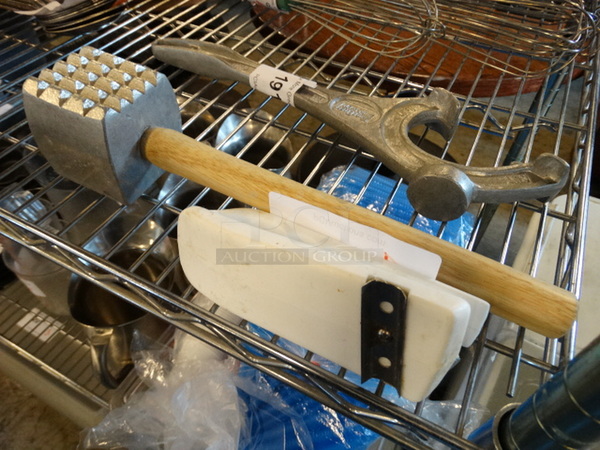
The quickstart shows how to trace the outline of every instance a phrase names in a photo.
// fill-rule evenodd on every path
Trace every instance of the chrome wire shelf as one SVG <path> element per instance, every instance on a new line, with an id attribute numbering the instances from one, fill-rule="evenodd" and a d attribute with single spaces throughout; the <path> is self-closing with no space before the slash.
<path id="1" fill-rule="evenodd" d="M 0 300 L 0 339 L 1 345 L 21 355 L 24 359 L 47 373 L 49 378 L 72 390 L 83 399 L 91 401 L 94 409 L 107 411 L 111 392 L 101 384 L 91 369 L 89 362 L 89 349 L 82 330 L 74 320 L 67 316 L 55 317 L 55 315 L 46 311 L 44 307 L 39 305 L 38 300 L 20 283 L 13 283 L 3 291 Z"/>
<path id="2" fill-rule="evenodd" d="M 241 85 L 202 78 L 160 63 L 151 56 L 150 45 L 158 37 L 178 37 L 223 43 L 244 54 L 316 80 L 320 85 L 346 92 L 382 96 L 420 96 L 436 84 L 454 92 L 461 101 L 461 126 L 448 143 L 426 127 L 412 130 L 415 143 L 442 158 L 473 166 L 498 166 L 515 161 L 528 161 L 544 151 L 558 154 L 571 164 L 571 177 L 563 206 L 550 206 L 535 202 L 504 205 L 477 205 L 470 211 L 475 219 L 465 247 L 508 265 L 524 259 L 523 269 L 536 276 L 542 253 L 543 232 L 551 222 L 562 229 L 560 250 L 555 259 L 554 283 L 579 295 L 581 279 L 591 161 L 598 95 L 598 59 L 573 61 L 559 73 L 550 73 L 537 79 L 520 79 L 480 68 L 474 71 L 465 57 L 452 76 L 446 77 L 443 58 L 425 75 L 417 60 L 411 70 L 398 70 L 395 63 L 373 57 L 365 64 L 360 50 L 338 46 L 333 50 L 318 39 L 315 30 L 305 25 L 290 31 L 286 16 L 265 17 L 247 2 L 236 1 L 131 1 L 125 10 L 111 21 L 58 34 L 48 32 L 35 18 L 7 12 L 0 13 L 0 201 L 25 191 L 31 194 L 26 202 L 14 210 L 0 208 L 0 233 L 50 260 L 161 317 L 172 324 L 288 384 L 320 402 L 370 428 L 405 448 L 426 448 L 436 443 L 452 448 L 475 448 L 463 436 L 473 408 L 478 408 L 490 375 L 489 364 L 496 359 L 506 361 L 500 403 L 488 403 L 487 415 L 494 414 L 504 402 L 526 397 L 532 390 L 521 381 L 532 374 L 538 383 L 574 356 L 573 337 L 542 342 L 541 349 L 528 347 L 530 333 L 492 316 L 478 340 L 466 353 L 431 399 L 455 403 L 459 412 L 453 423 L 441 427 L 422 417 L 423 403 L 406 410 L 383 397 L 384 383 L 371 390 L 352 382 L 345 370 L 333 373 L 311 363 L 312 354 L 295 355 L 281 345 L 279 336 L 266 340 L 249 331 L 246 322 L 232 323 L 218 316 L 218 308 L 207 311 L 191 303 L 196 291 L 182 279 L 178 260 L 175 255 L 155 283 L 147 280 L 135 270 L 161 243 L 175 244 L 178 212 L 193 204 L 213 209 L 240 206 L 236 200 L 177 178 L 165 176 L 133 206 L 125 207 L 56 175 L 38 152 L 23 113 L 20 86 L 25 79 L 87 44 L 162 71 L 168 76 L 176 92 L 182 114 L 184 134 L 222 148 L 232 141 L 232 133 L 219 136 L 228 118 L 237 117 L 241 124 L 253 123 L 255 138 L 240 145 L 241 154 L 250 154 L 259 141 L 264 150 L 252 161 L 314 188 L 334 167 L 361 167 L 371 172 L 362 193 L 377 174 L 393 179 L 398 187 L 402 184 L 386 167 L 345 139 L 334 130 L 303 113 Z M 109 258 L 151 220 L 164 230 L 155 243 L 132 266 L 119 267 Z M 135 218 L 111 243 L 98 250 L 97 243 L 124 217 Z M 539 218 L 531 248 L 523 255 L 524 233 L 532 217 Z M 22 213 L 37 200 L 45 206 L 45 214 L 32 219 Z M 282 163 L 276 156 L 279 143 L 292 149 Z M 165 282 L 170 278 L 180 280 L 174 288 Z M 426 48 L 420 61 L 433 57 Z M 415 213 L 409 223 L 418 219 Z"/>

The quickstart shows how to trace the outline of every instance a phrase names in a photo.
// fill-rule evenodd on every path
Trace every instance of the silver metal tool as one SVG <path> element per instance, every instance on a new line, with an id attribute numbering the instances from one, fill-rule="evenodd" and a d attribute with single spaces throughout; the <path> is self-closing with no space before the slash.
<path id="1" fill-rule="evenodd" d="M 44 69 L 36 78 L 28 78 L 23 85 L 23 100 L 30 126 L 38 145 L 44 156 L 58 173 L 95 191 L 106 195 L 122 203 L 131 203 L 150 187 L 164 171 L 141 157 L 137 149 L 139 138 L 149 126 L 158 126 L 177 130 L 181 130 L 181 119 L 174 92 L 166 76 L 145 67 L 90 47 L 84 47 L 79 54 L 70 54 L 66 60 L 57 62 L 52 69 Z"/>
<path id="2" fill-rule="evenodd" d="M 354 94 L 342 94 L 325 88 L 309 86 L 308 80 L 293 95 L 294 106 L 325 122 L 367 150 L 408 182 L 408 197 L 416 211 L 429 218 L 445 221 L 454 219 L 462 215 L 473 201 L 497 203 L 551 198 L 557 194 L 567 181 L 569 164 L 553 154 L 542 154 L 534 162 L 494 168 L 471 167 L 444 161 L 425 152 L 412 142 L 408 135 L 409 130 L 417 125 L 426 124 L 446 138 L 450 138 L 458 124 L 459 103 L 455 96 L 443 89 L 434 89 L 428 97 L 406 99 L 367 97 Z M 203 76 L 251 84 L 250 76 L 255 76 L 260 65 L 225 46 L 192 40 L 162 39 L 153 43 L 153 53 L 159 60 Z"/>

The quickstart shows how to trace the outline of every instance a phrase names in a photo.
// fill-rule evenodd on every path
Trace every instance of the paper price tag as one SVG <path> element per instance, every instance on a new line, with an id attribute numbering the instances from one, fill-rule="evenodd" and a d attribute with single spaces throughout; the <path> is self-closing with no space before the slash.
<path id="1" fill-rule="evenodd" d="M 318 84 L 315 82 L 266 65 L 260 65 L 249 75 L 249 83 L 255 89 L 265 94 L 279 99 L 293 106 L 294 106 L 294 94 L 303 86 L 315 88 Z"/>

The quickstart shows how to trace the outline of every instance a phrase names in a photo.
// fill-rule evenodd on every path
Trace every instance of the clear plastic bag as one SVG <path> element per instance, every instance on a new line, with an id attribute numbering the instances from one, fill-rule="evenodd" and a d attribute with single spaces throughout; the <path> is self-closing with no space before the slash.
<path id="1" fill-rule="evenodd" d="M 246 450 L 269 449 L 345 449 L 366 448 L 380 436 L 373 432 L 302 394 L 295 389 L 247 365 L 240 363 L 197 339 L 179 331 L 175 335 L 173 346 L 145 342 L 143 336 L 136 335 L 132 345 L 136 373 L 147 388 L 133 394 L 126 403 L 110 411 L 98 425 L 85 431 L 80 445 L 82 449 L 108 449 L 124 447 L 130 450 L 155 449 L 183 450 L 188 449 L 242 449 Z M 197 296 L 195 302 L 208 310 L 212 304 L 204 296 Z M 236 317 L 220 308 L 218 314 L 232 320 Z M 305 350 L 290 343 L 290 350 L 300 353 Z M 267 332 L 253 327 L 252 332 L 262 335 Z M 322 364 L 332 364 L 323 359 Z"/>
<path id="2" fill-rule="evenodd" d="M 153 348 L 134 353 L 136 371 L 148 388 L 132 395 L 124 405 L 110 411 L 98 425 L 87 430 L 79 448 L 100 448 L 107 449 L 123 447 L 130 450 L 155 449 L 169 449 L 173 450 L 198 449 L 223 450 L 237 448 L 241 431 L 244 424 L 245 407 L 239 400 L 236 387 L 233 381 L 232 360 L 214 357 L 213 352 L 201 352 L 202 357 L 177 361 L 173 347 L 155 344 Z M 146 346 L 134 342 L 134 348 Z"/>

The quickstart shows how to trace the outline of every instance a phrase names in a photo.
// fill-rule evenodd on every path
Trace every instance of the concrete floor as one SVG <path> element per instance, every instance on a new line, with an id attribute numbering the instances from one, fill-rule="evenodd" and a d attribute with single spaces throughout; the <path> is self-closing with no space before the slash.
<path id="1" fill-rule="evenodd" d="M 76 449 L 79 441 L 79 435 L 82 430 L 65 417 L 19 385 L 12 379 L 0 374 L 0 449 L 13 450 L 63 450 Z"/>

